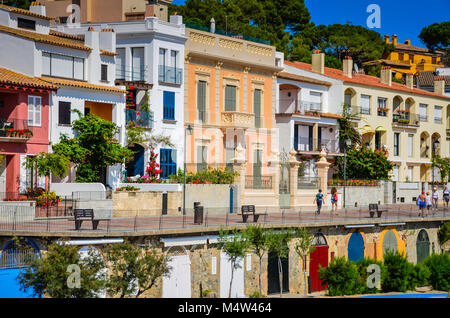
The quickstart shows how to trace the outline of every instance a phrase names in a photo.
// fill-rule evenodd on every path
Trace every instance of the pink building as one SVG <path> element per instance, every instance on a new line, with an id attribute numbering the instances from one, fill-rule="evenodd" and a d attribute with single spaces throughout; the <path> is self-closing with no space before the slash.
<path id="1" fill-rule="evenodd" d="M 38 178 L 35 171 L 23 167 L 26 156 L 34 155 L 44 152 L 48 152 L 49 146 L 49 97 L 52 91 L 56 91 L 58 87 L 39 79 L 14 72 L 4 68 L 0 68 L 0 153 L 5 156 L 0 168 L 0 192 L 4 198 L 15 197 L 19 193 L 25 192 L 27 187 L 38 186 L 45 186 L 46 180 L 42 178 Z"/>

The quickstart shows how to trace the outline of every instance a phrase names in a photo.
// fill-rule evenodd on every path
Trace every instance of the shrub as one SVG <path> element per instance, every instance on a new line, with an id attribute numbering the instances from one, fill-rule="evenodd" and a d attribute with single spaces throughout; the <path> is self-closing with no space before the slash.
<path id="1" fill-rule="evenodd" d="M 55 194 L 57 193 L 53 192 L 43 192 L 42 194 L 34 199 L 36 202 L 36 206 L 41 207 L 57 206 L 60 201 L 60 197 Z"/>
<path id="2" fill-rule="evenodd" d="M 387 251 L 384 255 L 384 265 L 386 268 L 386 277 L 382 281 L 382 289 L 387 292 L 392 291 L 404 292 L 411 288 L 412 283 L 410 281 L 413 277 L 414 267 L 415 266 L 408 262 L 404 254 L 400 254 L 399 252 Z"/>
<path id="3" fill-rule="evenodd" d="M 450 240 L 450 221 L 448 221 L 444 223 L 439 230 L 439 240 L 441 245 L 445 243 L 449 238 Z"/>
<path id="4" fill-rule="evenodd" d="M 425 265 L 421 264 L 416 264 L 418 265 L 413 266 L 412 278 L 410 281 L 411 283 L 409 287 L 411 290 L 416 288 L 417 287 L 425 286 L 429 284 L 429 280 L 431 273 L 429 269 Z"/>
<path id="5" fill-rule="evenodd" d="M 378 265 L 380 268 L 380 283 L 386 276 L 386 269 L 382 262 L 371 258 L 364 258 L 355 263 L 357 267 L 358 273 L 358 280 L 357 293 L 362 294 L 370 294 L 379 292 L 379 288 L 369 288 L 367 285 L 367 280 L 371 272 L 367 273 L 367 269 L 369 265 L 374 264 Z"/>
<path id="6" fill-rule="evenodd" d="M 240 175 L 235 171 L 230 171 L 226 169 L 214 169 L 210 167 L 209 168 L 195 173 L 187 172 L 186 177 L 186 184 L 229 184 L 233 183 L 235 177 Z M 184 170 L 179 169 L 176 175 L 170 175 L 170 181 L 173 183 L 180 183 L 180 184 L 184 182 Z"/>
<path id="7" fill-rule="evenodd" d="M 328 284 L 328 296 L 335 296 L 350 295 L 355 294 L 357 290 L 358 272 L 357 267 L 355 263 L 347 261 L 344 257 L 335 257 L 329 264 L 326 268 L 319 267 L 319 277 L 324 283 Z"/>
<path id="8" fill-rule="evenodd" d="M 249 295 L 249 298 L 264 298 L 267 296 L 263 295 L 260 295 L 258 291 L 255 291 Z"/>
<path id="9" fill-rule="evenodd" d="M 429 281 L 435 290 L 449 291 L 450 287 L 450 254 L 432 254 L 424 260 L 423 264 L 429 269 L 430 273 Z"/>

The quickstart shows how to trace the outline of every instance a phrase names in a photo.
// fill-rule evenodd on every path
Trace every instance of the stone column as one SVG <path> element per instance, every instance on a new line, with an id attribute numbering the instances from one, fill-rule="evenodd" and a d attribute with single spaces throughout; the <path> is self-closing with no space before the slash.
<path id="1" fill-rule="evenodd" d="M 290 202 L 291 208 L 296 206 L 295 205 L 295 199 L 297 190 L 298 182 L 298 168 L 300 164 L 296 157 L 297 152 L 293 149 L 288 153 L 290 154 L 289 165 L 290 188 Z"/>
<path id="2" fill-rule="evenodd" d="M 326 196 L 327 196 L 328 178 L 328 173 L 329 167 L 331 164 L 326 159 L 326 153 L 323 149 L 320 154 L 320 159 L 316 164 L 318 177 L 320 178 L 320 189 L 322 189 L 322 193 L 324 194 L 324 203 L 328 202 Z"/>
<path id="3" fill-rule="evenodd" d="M 278 152 L 274 152 L 268 163 L 269 166 L 271 167 L 273 179 L 272 178 L 273 186 L 274 198 L 275 200 L 274 205 L 279 206 L 279 194 L 280 174 L 280 165 L 279 154 Z"/>

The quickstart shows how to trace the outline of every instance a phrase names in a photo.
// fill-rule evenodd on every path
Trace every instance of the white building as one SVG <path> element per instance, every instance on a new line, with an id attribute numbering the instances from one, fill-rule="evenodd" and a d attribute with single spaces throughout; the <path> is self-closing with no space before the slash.
<path id="1" fill-rule="evenodd" d="M 59 87 L 58 92 L 52 94 L 50 100 L 49 129 L 49 139 L 51 144 L 58 143 L 63 133 L 72 138 L 74 134 L 71 123 L 79 117 L 73 110 L 77 110 L 84 114 L 90 112 L 115 123 L 122 129 L 117 139 L 123 146 L 125 142 L 124 126 L 125 122 L 125 90 L 115 86 L 115 33 L 111 30 L 87 30 L 79 36 L 75 36 L 55 31 L 50 29 L 50 19 L 45 16 L 45 7 L 36 3 L 30 7 L 30 11 L 0 5 L 0 63 L 2 67 L 30 76 L 37 77 Z M 103 182 L 113 188 L 117 186 L 120 180 L 121 166 L 108 167 Z M 73 173 L 62 181 L 74 181 Z"/>
<path id="2" fill-rule="evenodd" d="M 74 34 L 82 34 L 90 27 L 97 29 L 107 28 L 113 29 L 117 36 L 116 45 L 117 58 L 116 65 L 116 83 L 127 87 L 128 91 L 133 93 L 133 102 L 136 106 L 128 106 L 126 123 L 132 123 L 147 129 L 147 136 L 162 136 L 169 137 L 173 147 L 162 144 L 155 145 L 155 153 L 159 154 L 158 158 L 162 169 L 161 178 L 166 178 L 171 174 L 175 174 L 178 168 L 183 167 L 184 157 L 184 66 L 185 28 L 181 16 L 172 15 L 169 22 L 163 21 L 155 16 L 148 16 L 143 20 L 120 22 L 96 23 L 81 24 L 80 28 L 72 28 L 65 26 L 57 26 L 58 30 Z M 127 172 L 128 176 L 144 175 L 151 150 L 144 145 L 129 145 L 130 148 L 136 151 L 135 160 L 127 165 Z M 145 103 L 146 93 L 149 98 L 149 112 L 141 106 Z"/>
<path id="3" fill-rule="evenodd" d="M 343 100 L 342 87 L 342 82 L 323 75 L 318 72 L 310 72 L 297 68 L 294 63 L 284 61 L 280 54 L 280 60 L 284 69 L 277 77 L 277 95 L 276 126 L 279 130 L 280 142 L 280 152 L 289 152 L 294 148 L 299 155 L 306 155 L 306 158 L 317 156 L 323 148 L 327 152 L 328 160 L 340 155 L 337 118 L 342 114 L 342 105 L 339 101 Z M 314 160 L 306 161 L 305 178 L 315 178 L 316 174 Z"/>

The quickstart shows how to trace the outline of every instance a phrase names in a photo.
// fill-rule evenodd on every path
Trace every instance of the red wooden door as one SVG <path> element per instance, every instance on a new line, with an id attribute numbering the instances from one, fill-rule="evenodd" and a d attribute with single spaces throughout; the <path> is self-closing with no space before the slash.
<path id="1" fill-rule="evenodd" d="M 319 245 L 315 246 L 315 250 L 310 254 L 310 269 L 311 287 L 311 291 L 320 291 L 328 288 L 326 284 L 322 285 L 322 281 L 319 278 L 319 265 L 322 267 L 328 267 L 328 245 Z"/>

